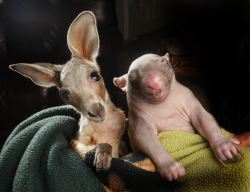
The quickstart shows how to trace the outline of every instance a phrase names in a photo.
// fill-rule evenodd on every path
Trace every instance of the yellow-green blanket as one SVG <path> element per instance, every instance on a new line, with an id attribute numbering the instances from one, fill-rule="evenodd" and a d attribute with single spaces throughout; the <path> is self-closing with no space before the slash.
<path id="1" fill-rule="evenodd" d="M 234 162 L 227 163 L 223 166 L 222 164 L 218 162 L 210 148 L 208 144 L 200 135 L 179 131 L 172 131 L 170 132 L 164 132 L 159 134 L 159 139 L 162 144 L 175 160 L 180 161 L 184 166 L 186 170 L 186 175 L 178 180 L 180 185 L 174 190 L 178 191 L 193 192 L 197 191 L 202 192 L 215 192 L 219 191 L 228 192 L 250 192 L 250 148 L 242 148 L 242 152 L 243 156 Z M 223 131 L 226 136 L 230 136 L 230 133 Z"/>
<path id="2" fill-rule="evenodd" d="M 132 165 L 140 166 L 147 165 L 142 167 L 150 167 L 148 163 L 148 158 L 141 154 L 133 154 L 123 158 L 125 160 L 124 163 L 119 159 L 113 159 L 109 175 L 115 174 L 122 178 L 123 182 L 127 188 L 133 191 L 154 192 L 250 192 L 250 148 L 242 148 L 241 150 L 242 156 L 239 156 L 237 160 L 233 162 L 227 162 L 223 165 L 216 159 L 206 140 L 202 138 L 199 134 L 195 134 L 181 131 L 170 131 L 166 132 L 160 133 L 158 137 L 162 144 L 174 159 L 180 162 L 184 165 L 186 171 L 186 175 L 172 182 L 169 182 L 160 178 L 159 174 L 141 169 Z M 232 135 L 232 134 L 223 130 L 222 130 L 226 137 Z M 102 178 L 111 178 L 106 175 Z M 126 164 L 125 162 L 131 162 Z M 106 179 L 100 179 L 103 181 Z"/>

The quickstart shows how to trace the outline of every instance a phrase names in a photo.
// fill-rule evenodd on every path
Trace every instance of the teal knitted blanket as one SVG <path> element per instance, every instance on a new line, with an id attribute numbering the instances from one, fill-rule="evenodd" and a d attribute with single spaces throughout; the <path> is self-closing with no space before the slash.
<path id="1" fill-rule="evenodd" d="M 0 158 L 0 192 L 6 192 L 10 191 L 19 192 L 67 192 L 71 191 L 78 192 L 88 192 L 102 191 L 103 189 L 101 184 L 95 175 L 85 163 L 81 160 L 79 156 L 68 147 L 68 141 L 73 136 L 77 129 L 78 119 L 78 115 L 72 107 L 65 106 L 46 109 L 36 114 L 35 114 L 16 127 L 6 141 L 1 151 Z"/>
<path id="2" fill-rule="evenodd" d="M 0 155 L 0 192 L 72 192 L 95 192 L 103 191 L 102 183 L 106 185 L 115 184 L 119 185 L 121 182 L 133 191 L 164 191 L 170 186 L 168 182 L 161 180 L 160 176 L 156 173 L 148 172 L 134 166 L 130 163 L 125 161 L 140 160 L 140 155 L 134 155 L 129 157 L 124 160 L 116 158 L 112 159 L 112 165 L 109 171 L 100 172 L 96 172 L 93 166 L 94 151 L 91 151 L 83 161 L 68 145 L 69 141 L 75 134 L 77 130 L 79 116 L 73 108 L 69 106 L 60 106 L 43 110 L 31 116 L 16 127 L 9 136 L 2 149 Z M 115 179 L 119 177 L 119 181 Z M 113 177 L 115 174 L 117 177 Z"/>

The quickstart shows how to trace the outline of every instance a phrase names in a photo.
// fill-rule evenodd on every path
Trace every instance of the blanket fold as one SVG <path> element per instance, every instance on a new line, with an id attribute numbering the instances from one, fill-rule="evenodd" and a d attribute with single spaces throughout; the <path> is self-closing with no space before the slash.
<path id="1" fill-rule="evenodd" d="M 78 119 L 78 115 L 73 108 L 66 106 L 56 107 L 44 110 L 30 117 L 15 128 L 6 141 L 2 149 L 0 156 L 0 191 L 5 192 L 9 191 L 20 192 L 61 191 L 59 192 L 68 191 L 102 191 L 102 186 L 95 175 L 93 173 L 82 161 L 78 155 L 68 148 L 68 141 L 75 133 L 77 129 Z"/>
<path id="2" fill-rule="evenodd" d="M 122 188 L 125 186 L 132 191 L 176 191 L 180 192 L 199 191 L 205 192 L 228 191 L 232 192 L 237 191 L 246 192 L 250 191 L 250 148 L 242 148 L 243 158 L 235 162 L 227 163 L 224 167 L 216 160 L 207 143 L 200 135 L 176 131 L 166 132 L 159 134 L 159 139 L 168 152 L 178 161 L 182 162 L 186 170 L 186 175 L 173 182 L 169 182 L 162 180 L 158 174 L 154 172 L 149 172 L 134 166 L 132 162 L 144 160 L 146 157 L 139 154 L 132 154 L 131 156 L 119 159 L 113 158 L 110 170 L 102 172 L 96 172 L 92 166 L 94 155 L 94 151 L 90 152 L 83 161 L 73 150 L 68 147 L 69 140 L 73 137 L 77 130 L 79 116 L 73 108 L 69 106 L 60 106 L 51 108 L 38 112 L 23 122 L 15 128 L 6 141 L 0 153 L 0 192 L 6 192 L 10 191 L 19 192 L 38 192 L 49 191 L 53 192 L 80 191 L 88 192 L 103 191 L 102 183 L 109 185 L 118 185 Z M 231 135 L 225 131 L 225 135 Z"/>
<path id="3" fill-rule="evenodd" d="M 186 175 L 183 177 L 178 179 L 179 184 L 180 184 L 176 191 L 183 191 L 187 192 L 204 191 L 213 192 L 217 191 L 230 192 L 246 192 L 250 191 L 250 148 L 242 148 L 241 150 L 242 154 L 235 161 L 227 162 L 223 165 L 216 159 L 208 144 L 199 134 L 195 134 L 179 131 L 172 131 L 170 132 L 164 132 L 159 135 L 159 139 L 162 144 L 175 160 L 180 161 L 184 166 L 186 170 Z M 231 136 L 232 134 L 221 129 L 225 136 Z"/>
<path id="4" fill-rule="evenodd" d="M 119 185 L 124 185 L 135 191 L 160 191 L 193 192 L 250 192 L 250 148 L 245 147 L 241 149 L 242 156 L 240 155 L 235 161 L 227 162 L 223 165 L 216 159 L 207 142 L 200 135 L 181 131 L 170 131 L 168 132 L 159 133 L 158 137 L 161 143 L 174 159 L 181 162 L 184 166 L 187 174 L 173 182 L 163 181 L 157 173 L 146 171 L 132 165 L 131 164 L 135 162 L 138 166 L 138 162 L 147 161 L 147 157 L 142 154 L 133 154 L 123 158 L 126 162 L 116 159 L 113 160 L 112 165 L 109 171 L 105 173 L 97 173 L 102 182 L 107 184 L 111 182 L 106 179 L 115 174 L 115 175 L 119 176 L 122 183 Z M 225 136 L 231 136 L 232 134 L 222 129 Z"/>

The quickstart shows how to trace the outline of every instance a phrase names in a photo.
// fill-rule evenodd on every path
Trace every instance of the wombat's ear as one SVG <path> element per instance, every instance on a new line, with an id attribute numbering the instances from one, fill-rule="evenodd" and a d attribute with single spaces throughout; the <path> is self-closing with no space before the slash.
<path id="1" fill-rule="evenodd" d="M 165 57 L 169 62 L 169 53 L 167 53 L 162 57 Z"/>
<path id="2" fill-rule="evenodd" d="M 122 76 L 113 78 L 113 82 L 115 86 L 119 88 L 123 91 L 127 91 L 127 74 L 123 75 Z"/>

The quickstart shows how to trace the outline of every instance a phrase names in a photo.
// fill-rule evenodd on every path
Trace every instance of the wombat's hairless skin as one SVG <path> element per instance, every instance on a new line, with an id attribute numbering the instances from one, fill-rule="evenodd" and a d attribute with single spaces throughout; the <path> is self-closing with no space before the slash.
<path id="1" fill-rule="evenodd" d="M 228 139 L 224 137 L 216 121 L 212 115 L 204 109 L 198 100 L 190 90 L 176 80 L 175 75 L 167 54 L 163 56 L 152 54 L 146 54 L 133 61 L 128 71 L 128 73 L 118 78 L 114 78 L 114 84 L 118 87 L 127 92 L 127 100 L 129 108 L 129 131 L 132 144 L 135 150 L 143 152 L 151 158 L 156 165 L 158 171 L 162 177 L 170 181 L 185 175 L 185 170 L 182 164 L 173 160 L 157 139 L 158 132 L 178 130 L 192 132 L 197 132 L 207 140 L 217 159 L 221 162 L 235 158 L 239 152 L 238 146 Z"/>

